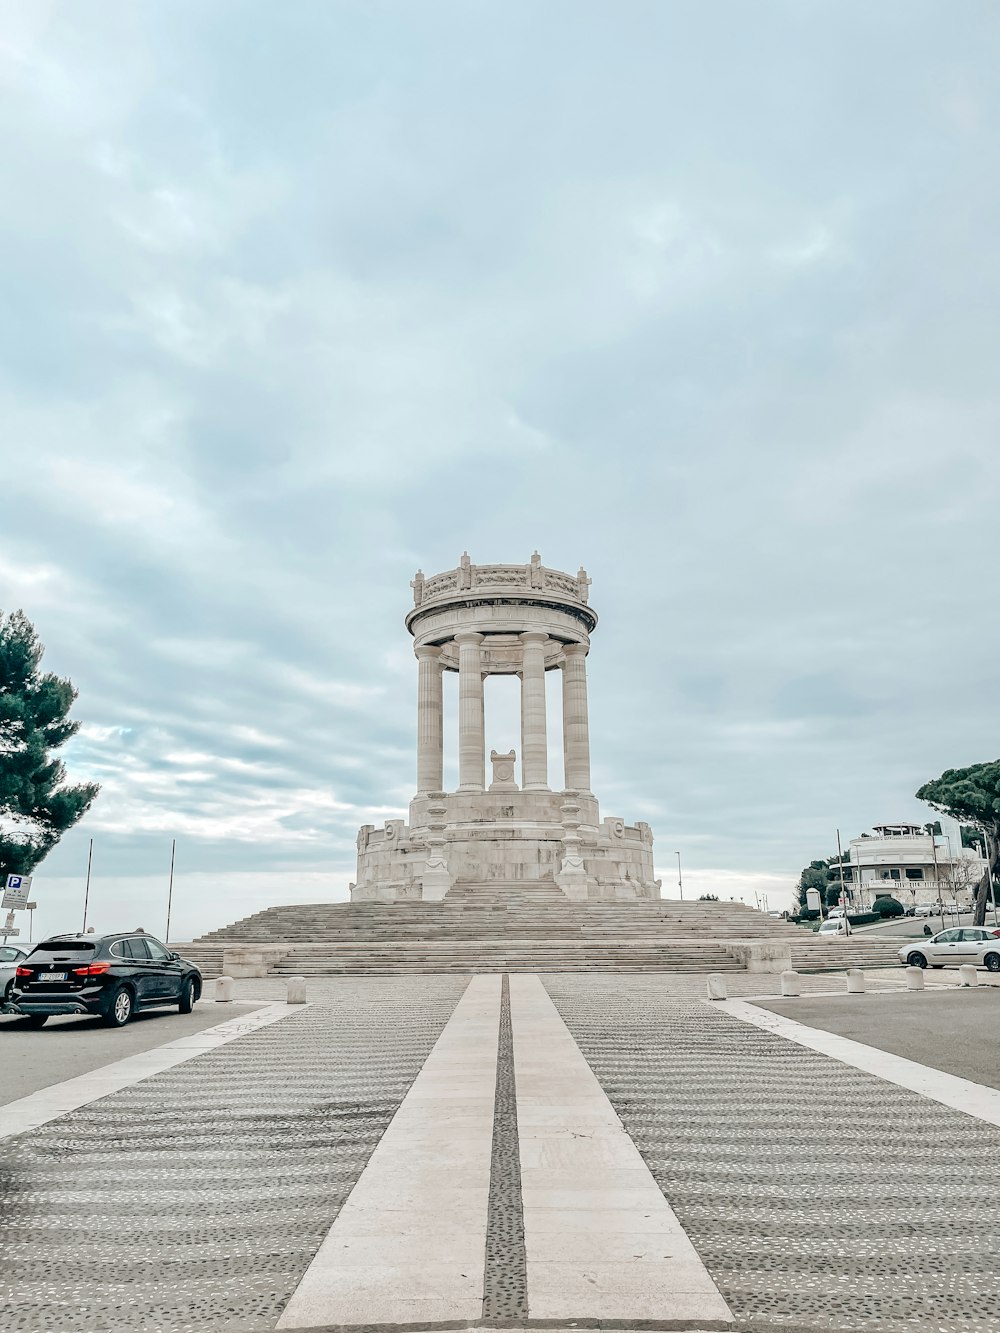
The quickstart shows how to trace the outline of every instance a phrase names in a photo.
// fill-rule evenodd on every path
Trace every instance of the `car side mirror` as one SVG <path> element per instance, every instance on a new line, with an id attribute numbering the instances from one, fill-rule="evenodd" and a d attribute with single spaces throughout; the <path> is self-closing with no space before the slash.
<path id="1" fill-rule="evenodd" d="M 176 952 L 171 952 L 169 956 L 172 961 L 178 961 L 180 957 Z"/>

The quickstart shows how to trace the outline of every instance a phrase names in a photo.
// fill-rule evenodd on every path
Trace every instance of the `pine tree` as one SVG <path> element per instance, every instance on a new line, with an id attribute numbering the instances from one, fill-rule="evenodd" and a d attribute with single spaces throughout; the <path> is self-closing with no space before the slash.
<path id="1" fill-rule="evenodd" d="M 21 610 L 0 618 L 0 876 L 30 873 L 66 832 L 83 816 L 99 792 L 98 784 L 65 785 L 65 766 L 52 754 L 75 734 L 81 724 L 67 717 L 78 694 L 70 681 L 38 670 L 44 650 L 31 623 Z"/>

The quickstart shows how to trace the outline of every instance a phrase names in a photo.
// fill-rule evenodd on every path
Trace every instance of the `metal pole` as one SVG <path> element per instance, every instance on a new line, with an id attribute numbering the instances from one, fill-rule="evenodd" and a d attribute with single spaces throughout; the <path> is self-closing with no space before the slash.
<path id="1" fill-rule="evenodd" d="M 92 857 L 93 847 L 93 838 L 90 838 L 89 846 L 85 892 L 85 898 L 82 929 L 81 933 L 86 933 L 87 918 L 89 901 L 89 892 L 91 876 Z"/>
<path id="2" fill-rule="evenodd" d="M 836 831 L 838 852 L 838 864 L 840 884 L 840 900 L 846 919 L 847 911 L 847 906 L 842 854 L 841 837 L 839 827 Z"/>
<path id="3" fill-rule="evenodd" d="M 930 835 L 932 847 L 932 852 L 934 868 L 935 887 L 941 909 L 940 914 L 942 932 L 945 928 L 944 909 L 943 898 L 941 894 L 940 883 L 939 868 L 937 856 L 937 851 L 936 838 L 932 828 Z"/>
<path id="4" fill-rule="evenodd" d="M 165 935 L 164 942 L 169 942 L 170 923 L 171 917 L 175 857 L 176 839 L 172 839 L 168 895 L 168 903 Z"/>
<path id="5" fill-rule="evenodd" d="M 683 901 L 683 890 L 681 864 L 681 855 L 679 851 L 675 851 L 678 862 L 678 884 L 680 895 L 680 901 Z"/>

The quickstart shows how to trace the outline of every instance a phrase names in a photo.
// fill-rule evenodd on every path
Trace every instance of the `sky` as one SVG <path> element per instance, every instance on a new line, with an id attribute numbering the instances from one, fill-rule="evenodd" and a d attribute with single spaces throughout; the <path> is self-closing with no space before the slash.
<path id="1" fill-rule="evenodd" d="M 416 665 L 404 623 L 414 570 L 529 559 L 590 576 L 599 622 L 588 661 L 594 786 L 605 813 L 651 823 L 665 894 L 675 894 L 678 850 L 686 888 L 783 906 L 801 867 L 877 822 L 928 817 L 912 793 L 945 768 L 996 758 L 998 639 L 992 600 L 1000 474 L 998 85 L 1000 13 L 993 3 L 904 0 L 335 0 L 0 0 L 0 454 L 3 460 L 0 607 L 25 609 L 47 647 L 45 666 L 75 681 L 81 730 L 65 751 L 70 776 L 103 784 L 93 810 L 36 871 L 37 930 L 78 929 L 90 838 L 94 839 L 89 920 L 99 928 L 164 928 L 171 839 L 178 843 L 171 938 L 182 940 L 274 903 L 344 898 L 353 875 L 357 827 L 404 814 L 415 784 Z M 517 746 L 516 701 L 492 681 L 487 746 Z"/>

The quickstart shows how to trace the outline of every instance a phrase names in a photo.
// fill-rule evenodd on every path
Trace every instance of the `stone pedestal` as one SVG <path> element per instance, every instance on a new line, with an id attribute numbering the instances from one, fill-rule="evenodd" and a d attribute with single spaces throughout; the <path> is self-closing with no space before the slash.
<path id="1" fill-rule="evenodd" d="M 579 833 L 580 821 L 579 817 L 581 806 L 575 791 L 566 791 L 566 800 L 561 804 L 563 853 L 559 872 L 555 877 L 555 882 L 569 899 L 585 900 L 588 896 L 588 881 L 582 846 L 582 840 Z"/>
<path id="2" fill-rule="evenodd" d="M 516 757 L 516 752 L 512 750 L 506 754 L 498 754 L 497 750 L 492 750 L 490 758 L 493 775 L 489 789 L 490 793 L 505 791 L 517 791 L 518 787 L 514 778 Z"/>
<path id="3" fill-rule="evenodd" d="M 421 884 L 423 900 L 435 901 L 443 899 L 452 885 L 452 879 L 448 869 L 446 854 L 445 823 L 446 807 L 443 793 L 437 793 L 437 797 L 428 808 L 427 854 Z"/>

